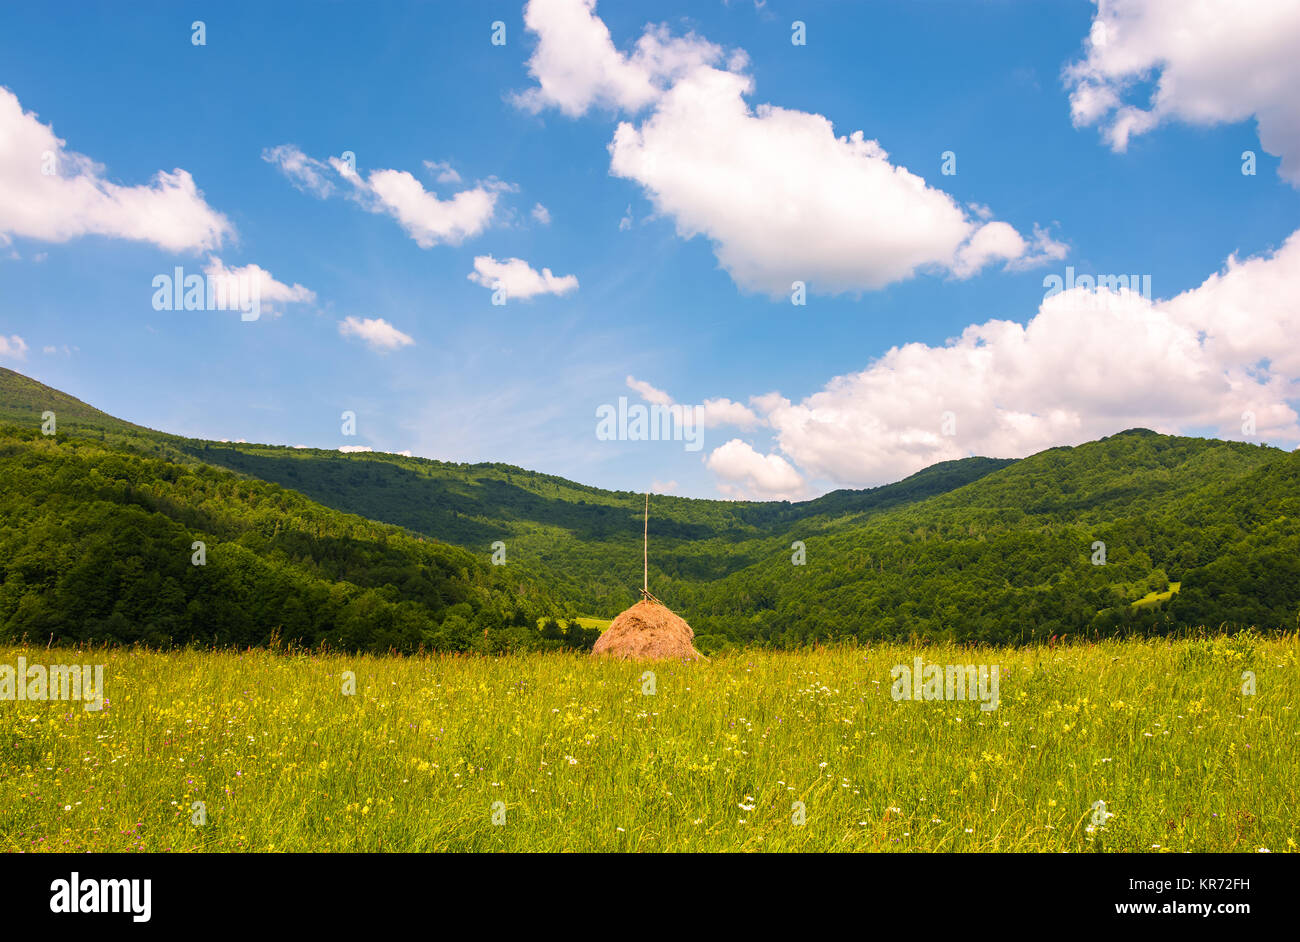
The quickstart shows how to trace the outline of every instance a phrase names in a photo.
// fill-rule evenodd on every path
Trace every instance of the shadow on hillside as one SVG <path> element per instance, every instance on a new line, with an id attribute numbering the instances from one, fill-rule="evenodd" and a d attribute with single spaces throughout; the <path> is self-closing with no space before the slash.
<path id="1" fill-rule="evenodd" d="M 577 540 L 597 542 L 630 538 L 641 530 L 640 508 L 573 502 L 544 497 L 517 485 L 487 477 L 434 477 L 382 460 L 348 457 L 291 456 L 279 457 L 251 454 L 232 448 L 199 447 L 188 452 L 202 460 L 291 488 L 331 508 L 401 526 L 433 538 L 465 546 L 484 547 L 508 534 L 501 532 L 534 523 L 568 530 Z M 713 526 L 659 518 L 654 525 L 659 537 L 687 540 L 705 539 L 717 534 Z"/>
<path id="2" fill-rule="evenodd" d="M 543 496 L 516 484 L 485 475 L 473 478 L 471 471 L 428 474 L 376 457 L 306 454 L 267 455 L 208 445 L 185 449 L 193 457 L 290 488 L 332 508 L 400 526 L 429 537 L 477 549 L 535 524 L 565 529 L 577 540 L 593 543 L 632 540 L 641 528 L 641 501 L 633 499 L 626 508 Z M 1008 465 L 1010 461 L 974 458 L 944 463 L 899 482 L 870 490 L 836 491 L 808 502 L 727 503 L 719 502 L 684 503 L 652 517 L 652 530 L 659 539 L 691 541 L 722 537 L 737 540 L 777 534 L 780 528 L 811 516 L 876 512 L 953 490 Z M 682 520 L 682 511 L 703 518 L 696 521 Z"/>

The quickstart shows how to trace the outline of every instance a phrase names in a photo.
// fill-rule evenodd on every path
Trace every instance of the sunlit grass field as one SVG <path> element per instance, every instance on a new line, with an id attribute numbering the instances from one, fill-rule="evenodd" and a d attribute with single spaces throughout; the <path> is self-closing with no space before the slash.
<path id="1" fill-rule="evenodd" d="M 700 664 L 655 664 L 652 694 L 645 666 L 557 654 L 489 658 L 324 656 L 305 654 L 0 648 L 0 663 L 104 663 L 107 705 L 95 713 L 74 702 L 0 701 L 0 840 L 8 851 L 1261 851 L 1294 851 L 1300 838 L 1300 669 L 1296 636 L 1266 640 L 1243 634 L 1234 638 L 1000 649 L 902 645 L 726 654 Z M 894 701 L 890 669 L 919 655 L 928 663 L 1000 665 L 999 707 L 982 712 L 977 702 Z M 1256 677 L 1256 694 L 1242 694 L 1245 671 Z M 355 694 L 343 693 L 347 670 L 355 673 Z"/>
<path id="2" fill-rule="evenodd" d="M 1181 586 L 1181 582 L 1169 582 L 1169 588 L 1163 592 L 1153 591 L 1144 596 L 1131 604 L 1135 608 L 1155 605 L 1167 601 L 1180 591 Z"/>

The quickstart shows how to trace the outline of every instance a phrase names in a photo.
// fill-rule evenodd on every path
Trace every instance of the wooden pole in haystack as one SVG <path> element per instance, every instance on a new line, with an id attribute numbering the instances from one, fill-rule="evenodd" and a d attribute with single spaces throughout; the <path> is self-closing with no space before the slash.
<path id="1" fill-rule="evenodd" d="M 664 604 L 648 591 L 648 505 L 649 493 L 647 492 L 645 498 L 645 508 L 643 540 L 643 587 L 642 592 L 643 600 L 659 605 Z"/>
<path id="2" fill-rule="evenodd" d="M 648 529 L 649 491 L 644 497 L 643 537 L 643 572 L 642 599 L 615 617 L 593 646 L 591 656 L 609 655 L 638 660 L 691 659 L 707 659 L 695 649 L 692 643 L 694 632 L 686 621 L 667 607 L 648 590 Z"/>

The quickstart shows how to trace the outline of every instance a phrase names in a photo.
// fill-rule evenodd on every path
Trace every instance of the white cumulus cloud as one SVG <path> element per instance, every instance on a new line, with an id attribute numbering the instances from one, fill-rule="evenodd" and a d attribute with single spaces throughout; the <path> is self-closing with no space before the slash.
<path id="1" fill-rule="evenodd" d="M 359 174 L 352 173 L 348 178 L 356 188 L 359 200 L 364 207 L 373 212 L 383 212 L 393 217 L 420 248 L 430 248 L 440 243 L 457 244 L 482 232 L 493 218 L 498 197 L 504 185 L 494 183 L 463 190 L 445 200 L 426 190 L 410 172 L 386 169 L 371 172 L 364 183 Z M 330 158 L 337 171 L 341 163 L 337 158 Z"/>
<path id="2" fill-rule="evenodd" d="M 149 184 L 126 186 L 109 181 L 104 167 L 90 158 L 65 148 L 65 142 L 33 113 L 24 111 L 16 95 L 0 86 L 0 244 L 6 244 L 15 236 L 62 243 L 87 234 L 147 242 L 172 252 L 217 249 L 235 230 L 227 218 L 209 206 L 186 170 L 158 171 Z"/>
<path id="3" fill-rule="evenodd" d="M 718 486 L 722 493 L 737 497 L 750 497 L 783 500 L 797 499 L 803 492 L 804 480 L 798 471 L 783 456 L 776 454 L 762 455 L 747 443 L 739 439 L 731 439 L 711 453 L 705 465 L 722 479 Z"/>
<path id="4" fill-rule="evenodd" d="M 204 270 L 209 279 L 225 279 L 229 284 L 250 290 L 255 286 L 262 313 L 279 314 L 281 305 L 289 303 L 312 303 L 317 297 L 313 291 L 297 283 L 290 285 L 278 281 L 266 270 L 253 263 L 240 267 L 227 267 L 219 257 L 211 256 Z"/>
<path id="5" fill-rule="evenodd" d="M 539 84 L 518 100 L 533 109 L 552 106 L 574 116 L 597 104 L 631 115 L 650 110 L 640 124 L 623 120 L 609 145 L 611 173 L 638 183 L 659 214 L 673 219 L 681 238 L 708 238 L 721 266 L 742 289 L 777 296 L 789 294 L 797 280 L 814 293 L 833 294 L 877 289 L 926 269 L 966 279 L 990 264 L 1009 263 L 1021 267 L 1064 256 L 1064 246 L 1037 232 L 1029 241 L 1008 224 L 974 217 L 951 197 L 908 169 L 892 164 L 883 146 L 860 131 L 838 136 L 830 119 L 818 114 L 746 101 L 755 90 L 743 52 L 730 53 L 694 35 L 673 38 L 664 26 L 648 26 L 630 55 L 619 52 L 590 0 L 531 0 L 524 20 L 539 40 L 529 68 Z"/>
<path id="6" fill-rule="evenodd" d="M 555 276 L 548 267 L 538 273 L 525 260 L 514 258 L 499 261 L 490 255 L 474 257 L 474 271 L 467 276 L 469 280 L 493 290 L 499 286 L 505 293 L 506 297 L 526 300 L 538 295 L 549 294 L 561 296 L 578 289 L 579 285 L 577 277 L 573 275 Z"/>
<path id="7" fill-rule="evenodd" d="M 1290 183 L 1300 186 L 1300 43 L 1300 4 L 1290 0 L 1253 0 L 1249 4 L 1227 0 L 1100 0 L 1085 47 L 1087 55 L 1064 70 L 1073 119 L 1077 126 L 1099 124 L 1111 148 L 1123 152 L 1131 139 L 1170 119 L 1203 126 L 1256 118 L 1262 149 L 1282 158 L 1281 173 Z M 1154 78 L 1154 88 L 1147 101 L 1130 101 L 1132 89 Z"/>
<path id="8" fill-rule="evenodd" d="M 751 108 L 744 97 L 752 91 L 752 80 L 742 74 L 702 67 L 677 81 L 642 124 L 620 123 L 610 146 L 612 174 L 639 182 L 659 213 L 672 218 L 682 239 L 702 235 L 711 241 L 720 265 L 741 288 L 775 296 L 788 295 L 795 281 L 805 282 L 811 292 L 831 294 L 877 289 L 927 269 L 967 278 L 991 263 L 1028 260 L 1029 244 L 1007 222 L 974 220 L 954 199 L 905 168 L 892 164 L 882 146 L 859 131 L 838 137 L 830 120 L 820 115 L 768 105 Z"/>
<path id="9" fill-rule="evenodd" d="M 539 37 L 538 44 L 528 63 L 529 72 L 537 81 L 537 86 L 515 96 L 516 104 L 535 113 L 546 107 L 556 107 L 569 116 L 579 116 L 595 105 L 614 110 L 636 111 L 657 99 L 666 83 L 675 76 L 703 64 L 717 62 L 723 54 L 721 48 L 693 35 L 673 39 L 663 27 L 649 27 L 629 57 L 616 50 L 606 24 L 594 14 L 595 0 L 530 0 L 525 10 L 525 26 Z"/>
<path id="10" fill-rule="evenodd" d="M 1300 234 L 1295 232 L 1275 253 L 1247 259 L 1229 258 L 1224 269 L 1175 298 L 1152 300 L 1130 290 L 1076 288 L 1047 297 L 1027 324 L 996 319 L 970 326 L 942 347 L 916 343 L 893 348 L 859 372 L 832 378 L 822 390 L 796 403 L 774 392 L 750 400 L 773 431 L 781 454 L 804 474 L 844 486 L 871 486 L 896 480 L 937 462 L 974 455 L 1020 457 L 1049 447 L 1076 444 L 1137 426 L 1172 434 L 1211 429 L 1224 438 L 1243 438 L 1248 415 L 1255 426 L 1254 441 L 1295 441 L 1300 435 L 1294 403 L 1300 394 L 1300 309 L 1295 302 L 1300 284 Z"/>

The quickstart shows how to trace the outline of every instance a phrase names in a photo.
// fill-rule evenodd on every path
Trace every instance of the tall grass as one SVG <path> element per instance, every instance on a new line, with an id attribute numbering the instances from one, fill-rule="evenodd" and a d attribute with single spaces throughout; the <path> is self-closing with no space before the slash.
<path id="1" fill-rule="evenodd" d="M 491 658 L 328 656 L 302 654 L 0 648 L 0 663 L 104 663 L 107 705 L 98 713 L 71 702 L 0 701 L 0 842 L 9 851 L 1103 851 L 1289 851 L 1300 841 L 1300 677 L 1296 638 L 1239 637 L 1000 649 L 894 645 L 796 652 L 738 652 L 696 664 L 635 665 L 559 653 Z M 976 702 L 894 701 L 890 669 L 919 655 L 928 663 L 1000 665 L 1000 706 L 983 712 Z M 1257 693 L 1242 694 L 1243 671 L 1255 672 Z M 355 672 L 355 695 L 344 694 L 344 671 Z M 654 670 L 654 694 L 643 693 L 645 670 Z"/>

